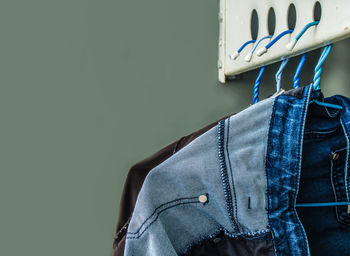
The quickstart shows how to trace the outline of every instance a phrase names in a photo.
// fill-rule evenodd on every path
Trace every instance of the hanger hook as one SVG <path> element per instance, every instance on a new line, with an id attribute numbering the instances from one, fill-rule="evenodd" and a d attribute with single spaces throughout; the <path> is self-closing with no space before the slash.
<path id="1" fill-rule="evenodd" d="M 290 59 L 284 59 L 281 63 L 281 64 L 275 76 L 276 82 L 276 88 L 277 92 L 279 92 L 281 88 L 281 80 L 282 72 L 285 67 L 287 64 L 289 60 Z"/>
<path id="2" fill-rule="evenodd" d="M 316 66 L 314 70 L 313 85 L 312 83 L 313 89 L 314 90 L 319 90 L 320 88 L 319 83 L 320 85 L 320 81 L 322 70 L 322 65 L 328 56 L 332 48 L 332 44 L 325 46 L 320 57 Z"/>
<path id="3" fill-rule="evenodd" d="M 258 76 L 255 81 L 254 88 L 253 104 L 255 104 L 260 100 L 258 99 L 259 93 L 259 87 L 261 82 L 261 78 L 266 68 L 265 66 L 262 66 L 259 72 Z"/>
<path id="4" fill-rule="evenodd" d="M 302 56 L 300 61 L 296 70 L 296 72 L 293 78 L 294 83 L 293 86 L 295 88 L 299 88 L 300 84 L 300 78 L 299 78 L 301 71 L 306 59 L 306 54 L 305 52 Z"/>

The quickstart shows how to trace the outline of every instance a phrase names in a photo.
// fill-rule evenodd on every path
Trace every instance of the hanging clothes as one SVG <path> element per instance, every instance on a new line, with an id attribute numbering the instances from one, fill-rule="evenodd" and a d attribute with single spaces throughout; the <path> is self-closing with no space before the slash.
<path id="1" fill-rule="evenodd" d="M 338 200 L 349 197 L 348 160 L 348 138 L 350 121 L 348 99 L 337 96 L 325 99 L 343 105 L 343 110 L 335 111 L 323 116 L 324 126 L 331 126 L 333 130 L 337 128 L 332 147 L 324 148 L 322 143 L 307 143 L 307 137 L 319 130 L 312 130 L 312 120 L 319 118 L 318 112 L 312 111 L 315 106 L 307 104 L 313 99 L 322 100 L 322 95 L 317 91 L 313 91 L 310 85 L 262 101 L 233 116 L 221 121 L 215 126 L 191 142 L 181 150 L 152 169 L 146 177 L 138 197 L 127 232 L 125 251 L 125 255 L 213 255 L 213 249 L 216 255 L 227 255 L 228 247 L 233 255 L 273 255 L 349 255 L 350 230 L 346 223 L 345 208 L 336 206 L 338 215 L 324 215 L 333 221 L 322 222 L 310 221 L 306 218 L 299 219 L 305 209 L 296 211 L 295 204 L 307 199 L 320 202 L 329 201 L 335 190 Z M 334 191 L 324 188 L 326 183 L 318 181 L 330 170 L 323 160 L 331 157 L 342 162 L 333 163 L 335 167 L 330 184 Z M 321 178 L 316 178 L 313 184 L 307 182 L 304 175 L 313 175 L 319 172 Z M 328 232 L 322 242 L 327 245 L 320 248 L 317 239 Z M 310 188 L 313 192 L 311 198 L 305 191 Z M 307 216 L 320 208 L 312 208 Z M 339 150 L 344 154 L 333 157 Z M 308 167 L 317 163 L 321 164 L 313 168 Z M 347 143 L 344 150 L 344 139 Z M 321 228 L 315 230 L 315 225 Z M 206 247 L 207 254 L 203 251 Z"/>

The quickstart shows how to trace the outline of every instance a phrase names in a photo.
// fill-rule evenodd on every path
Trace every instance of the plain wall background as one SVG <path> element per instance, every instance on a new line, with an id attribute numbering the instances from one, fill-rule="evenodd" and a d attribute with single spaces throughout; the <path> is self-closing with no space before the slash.
<path id="1" fill-rule="evenodd" d="M 252 104 L 253 86 L 258 70 L 246 73 L 241 80 L 222 85 L 217 80 L 218 0 L 150 0 L 146 1 L 136 0 L 44 0 L 18 1 L 2 0 L 0 4 L 0 80 L 1 146 L 0 161 L 0 255 L 12 256 L 71 255 L 95 256 L 112 254 L 112 244 L 122 186 L 129 167 L 170 143 L 226 115 L 242 110 Z M 350 51 L 350 41 L 346 40 L 336 44 L 325 64 L 321 87 L 326 96 L 337 94 L 350 95 L 349 75 Z M 263 77 L 261 89 L 261 99 L 273 94 L 275 89 L 274 75 L 278 68 L 277 64 L 268 67 Z M 319 55 L 318 51 L 308 56 L 307 66 L 303 71 L 301 80 L 305 83 L 311 82 L 314 64 Z M 299 58 L 292 60 L 283 76 L 283 88 L 290 89 L 292 76 Z"/>

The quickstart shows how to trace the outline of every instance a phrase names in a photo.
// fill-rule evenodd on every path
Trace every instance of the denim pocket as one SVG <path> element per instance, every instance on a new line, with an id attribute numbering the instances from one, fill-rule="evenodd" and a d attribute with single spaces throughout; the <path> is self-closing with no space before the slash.
<path id="1" fill-rule="evenodd" d="M 142 236 L 143 233 L 154 223 L 155 223 L 161 214 L 163 212 L 172 208 L 190 204 L 205 204 L 209 202 L 209 198 L 207 193 L 204 193 L 197 196 L 180 198 L 164 203 L 155 208 L 152 214 L 144 220 L 138 229 L 134 231 L 128 230 L 127 235 L 127 239 L 137 239 Z"/>
<path id="2" fill-rule="evenodd" d="M 341 128 L 339 127 L 335 127 L 337 128 L 333 128 L 322 130 L 306 130 L 304 133 L 304 143 L 307 142 L 305 143 L 312 141 L 320 141 L 326 139 L 331 136 Z"/>
<path id="3" fill-rule="evenodd" d="M 347 201 L 347 198 L 345 184 L 345 168 L 346 152 L 346 148 L 338 150 L 332 152 L 331 159 L 331 177 L 332 185 L 335 197 L 337 202 L 343 202 Z M 338 222 L 342 224 L 350 226 L 350 213 L 348 213 L 348 206 L 335 206 L 336 215 Z"/>

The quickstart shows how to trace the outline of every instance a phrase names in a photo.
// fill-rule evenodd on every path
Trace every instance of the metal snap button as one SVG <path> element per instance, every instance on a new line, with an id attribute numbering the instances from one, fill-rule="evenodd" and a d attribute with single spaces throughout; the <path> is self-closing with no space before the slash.
<path id="1" fill-rule="evenodd" d="M 337 160 L 339 157 L 339 152 L 338 154 L 337 152 L 333 154 L 332 157 L 333 160 Z"/>
<path id="2" fill-rule="evenodd" d="M 199 199 L 199 202 L 204 203 L 205 203 L 209 200 L 208 199 L 207 195 L 200 195 L 198 199 Z"/>

